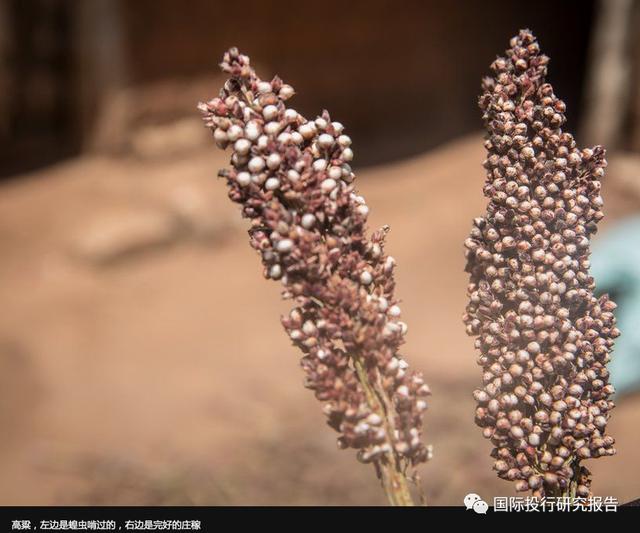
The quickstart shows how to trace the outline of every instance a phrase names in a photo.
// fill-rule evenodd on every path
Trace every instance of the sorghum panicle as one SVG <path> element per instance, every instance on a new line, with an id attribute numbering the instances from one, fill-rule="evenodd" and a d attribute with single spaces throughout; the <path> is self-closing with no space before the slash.
<path id="1" fill-rule="evenodd" d="M 413 466 L 428 459 L 429 449 L 421 441 L 422 416 L 429 391 L 420 374 L 410 371 L 398 351 L 408 327 L 400 319 L 401 312 L 394 294 L 394 258 L 385 253 L 386 227 L 367 237 L 366 224 L 369 208 L 354 187 L 351 140 L 340 123 L 332 121 L 327 111 L 310 121 L 285 104 L 295 91 L 277 77 L 268 82 L 257 77 L 247 56 L 232 48 L 225 54 L 221 67 L 230 77 L 218 97 L 198 106 L 219 147 L 232 146 L 231 167 L 218 173 L 227 180 L 229 197 L 242 206 L 243 216 L 251 220 L 250 245 L 261 255 L 265 277 L 282 282 L 284 298 L 295 300 L 295 308 L 281 320 L 291 340 L 303 353 L 302 366 L 306 374 L 306 384 L 323 404 L 329 425 L 340 433 L 338 446 L 356 448 L 363 462 L 391 462 Z"/>
<path id="2" fill-rule="evenodd" d="M 488 200 L 486 216 L 475 219 L 469 239 L 465 240 L 470 300 L 464 318 L 469 335 L 475 336 L 483 373 L 483 387 L 475 391 L 477 423 L 495 446 L 492 453 L 499 478 L 515 481 L 517 491 L 532 490 L 534 495 L 590 495 L 590 475 L 581 460 L 615 454 L 614 439 L 605 432 L 613 403 L 609 398 L 614 393 L 606 366 L 617 330 L 613 313 L 616 306 L 607 296 L 594 297 L 594 280 L 589 274 L 590 238 L 602 216 L 601 180 L 606 164 L 603 147 L 578 149 L 572 135 L 563 131 L 565 104 L 555 96 L 551 85 L 545 82 L 548 61 L 531 32 L 523 30 L 511 42 L 505 57 L 498 57 L 491 66 L 492 75 L 483 80 L 483 92 L 479 102 L 487 132 L 485 144 L 488 154 L 484 164 L 488 176 L 483 191 Z"/>

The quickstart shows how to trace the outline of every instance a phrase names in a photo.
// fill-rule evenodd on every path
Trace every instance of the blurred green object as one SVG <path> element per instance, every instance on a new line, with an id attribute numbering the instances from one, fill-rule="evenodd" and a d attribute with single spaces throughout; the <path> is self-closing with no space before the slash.
<path id="1" fill-rule="evenodd" d="M 612 360 L 609 366 L 612 381 L 618 395 L 640 390 L 640 217 L 636 216 L 622 221 L 594 240 L 591 261 L 591 271 L 594 276 L 598 293 L 608 293 L 619 306 L 615 312 L 621 335 L 616 341 L 612 354 Z"/>

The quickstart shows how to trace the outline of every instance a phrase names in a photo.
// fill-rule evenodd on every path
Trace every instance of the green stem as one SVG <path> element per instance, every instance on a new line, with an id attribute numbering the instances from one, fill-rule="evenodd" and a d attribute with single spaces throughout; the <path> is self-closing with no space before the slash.
<path id="1" fill-rule="evenodd" d="M 388 443 L 392 449 L 375 462 L 377 472 L 384 490 L 391 505 L 398 506 L 415 506 L 409 487 L 409 484 L 403 462 L 395 453 L 391 439 L 394 428 L 393 421 L 388 408 L 391 403 L 386 393 L 378 383 L 371 383 L 363 362 L 357 355 L 353 360 L 357 375 L 365 393 L 369 405 L 372 411 L 378 414 L 383 420 Z"/>

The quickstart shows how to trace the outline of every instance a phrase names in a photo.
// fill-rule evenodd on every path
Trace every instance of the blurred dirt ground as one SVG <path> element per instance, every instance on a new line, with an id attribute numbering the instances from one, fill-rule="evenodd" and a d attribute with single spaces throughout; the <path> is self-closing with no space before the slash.
<path id="1" fill-rule="evenodd" d="M 227 157 L 211 148 L 172 158 L 86 158 L 64 163 L 0 185 L 0 396 L 0 504 L 385 504 L 371 469 L 356 462 L 351 451 L 339 451 L 311 392 L 303 388 L 297 353 L 282 331 L 278 316 L 288 308 L 280 299 L 278 285 L 263 280 L 258 258 L 249 247 L 236 207 L 227 200 L 224 183 L 213 178 Z M 482 212 L 483 148 L 476 134 L 419 157 L 389 166 L 365 168 L 359 172 L 359 186 L 372 208 L 371 225 L 391 224 L 388 250 L 398 259 L 398 291 L 410 332 L 403 353 L 414 367 L 423 370 L 434 393 L 426 419 L 426 436 L 436 449 L 434 459 L 422 469 L 423 484 L 431 504 L 458 505 L 469 491 L 485 497 L 514 494 L 510 485 L 495 478 L 488 445 L 473 422 L 474 408 L 471 391 L 480 378 L 472 342 L 461 323 L 466 285 L 462 245 L 473 217 Z M 640 397 L 621 398 L 609 428 L 618 441 L 619 455 L 592 462 L 595 492 L 625 501 L 640 497 Z M 608 221 L 638 206 L 636 198 L 604 183 Z"/>

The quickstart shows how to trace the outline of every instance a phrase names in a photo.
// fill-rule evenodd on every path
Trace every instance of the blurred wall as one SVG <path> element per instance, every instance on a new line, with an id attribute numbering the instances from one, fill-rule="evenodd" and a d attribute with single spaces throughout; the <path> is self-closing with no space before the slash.
<path id="1" fill-rule="evenodd" d="M 593 1 L 539 1 L 529 5 L 505 0 L 486 2 L 407 1 L 301 2 L 244 2 L 153 0 L 124 1 L 0 0 L 0 22 L 5 29 L 2 40 L 3 82 L 0 88 L 0 108 L 9 110 L 1 126 L 3 162 L 0 173 L 5 175 L 86 150 L 127 152 L 138 127 L 193 115 L 196 101 L 216 94 L 217 63 L 225 49 L 234 44 L 250 55 L 265 77 L 278 73 L 299 90 L 293 105 L 310 116 L 328 107 L 336 119 L 345 123 L 357 142 L 358 164 L 371 164 L 417 153 L 481 126 L 476 104 L 480 80 L 493 58 L 507 47 L 509 38 L 521 27 L 529 27 L 537 34 L 546 53 L 552 57 L 550 77 L 556 89 L 569 105 L 569 127 L 575 128 L 583 94 L 589 40 L 594 17 Z"/>
<path id="2" fill-rule="evenodd" d="M 79 109 L 75 96 L 78 88 L 73 79 L 74 71 L 77 66 L 74 61 L 75 45 L 72 24 L 74 14 L 70 4 L 59 1 L 29 0 L 0 0 L 0 176 L 48 163 L 77 152 L 78 148 L 77 128 L 74 121 Z"/>
<path id="3" fill-rule="evenodd" d="M 586 96 L 582 114 L 580 135 L 583 142 L 589 144 L 602 144 L 609 150 L 623 150 L 640 151 L 640 32 L 640 0 L 600 0 L 597 7 L 595 21 L 590 42 L 589 61 Z"/>

